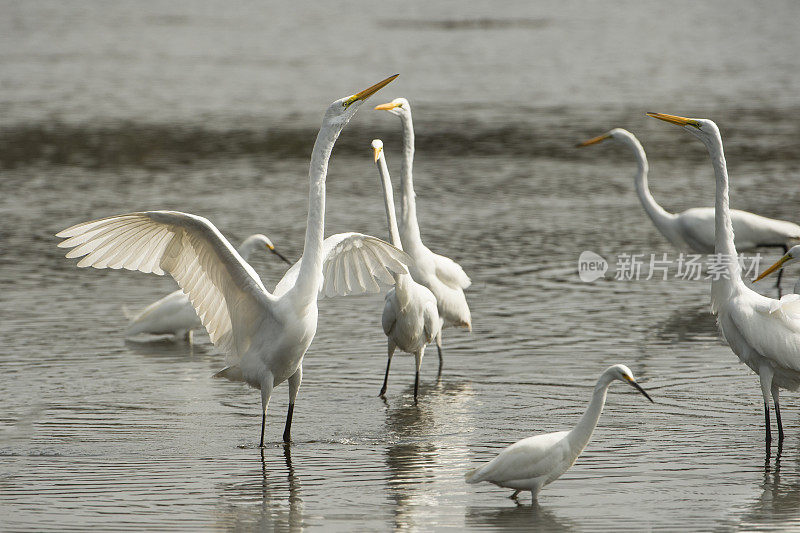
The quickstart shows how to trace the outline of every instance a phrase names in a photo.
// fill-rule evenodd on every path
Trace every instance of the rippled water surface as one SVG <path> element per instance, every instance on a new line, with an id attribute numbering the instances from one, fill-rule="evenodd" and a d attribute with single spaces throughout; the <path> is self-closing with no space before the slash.
<path id="1" fill-rule="evenodd" d="M 408 2 L 390 7 L 340 1 L 312 7 L 271 3 L 178 2 L 124 3 L 0 2 L 0 211 L 0 370 L 0 526 L 5 530 L 117 529 L 439 530 L 537 528 L 543 530 L 783 530 L 800 528 L 800 430 L 797 395 L 783 394 L 786 445 L 765 463 L 761 398 L 757 380 L 719 339 L 708 309 L 709 282 L 677 279 L 613 280 L 581 283 L 576 269 L 579 252 L 590 249 L 613 261 L 620 253 L 676 254 L 647 219 L 632 189 L 633 160 L 623 148 L 605 144 L 577 151 L 573 144 L 619 125 L 636 132 L 650 155 L 653 196 L 672 211 L 713 203 L 713 177 L 703 146 L 676 127 L 645 118 L 648 110 L 714 118 L 725 136 L 734 207 L 797 221 L 800 181 L 797 119 L 800 70 L 797 3 L 777 1 L 768 9 L 746 2 L 611 3 L 515 2 L 469 7 L 460 2 Z M 435 355 L 424 360 L 420 402 L 413 404 L 413 359 L 396 356 L 386 400 L 377 398 L 386 358 L 379 295 L 321 301 L 319 331 L 306 357 L 290 448 L 281 445 L 287 386 L 276 388 L 268 417 L 266 450 L 257 450 L 260 396 L 242 385 L 210 378 L 224 363 L 203 332 L 193 344 L 124 342 L 124 306 L 137 310 L 175 288 L 171 279 L 119 271 L 81 271 L 56 248 L 55 232 L 79 221 L 141 209 L 175 209 L 205 215 L 236 243 L 252 232 L 265 232 L 290 258 L 300 257 L 305 221 L 308 154 L 325 105 L 395 72 L 402 74 L 373 104 L 402 95 L 413 101 L 418 138 L 415 174 L 422 236 L 431 248 L 458 261 L 474 280 L 468 292 L 475 331 L 445 331 L 445 369 L 437 382 Z M 539 507 L 516 506 L 503 488 L 465 485 L 462 472 L 526 435 L 569 428 L 581 416 L 599 372 L 612 363 L 627 363 L 657 402 L 651 405 L 625 385 L 613 385 L 595 437 L 571 470 L 541 493 Z M 399 121 L 365 107 L 342 134 L 329 168 L 327 232 L 360 231 L 386 237 L 385 218 L 368 141 L 381 136 L 395 178 L 399 178 Z M 259 256 L 252 261 L 269 288 L 283 275 L 283 264 Z"/>

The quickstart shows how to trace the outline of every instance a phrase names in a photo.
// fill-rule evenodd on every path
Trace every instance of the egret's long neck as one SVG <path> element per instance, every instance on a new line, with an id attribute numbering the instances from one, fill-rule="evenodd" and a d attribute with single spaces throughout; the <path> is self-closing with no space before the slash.
<path id="1" fill-rule="evenodd" d="M 392 184 L 387 165 L 382 152 L 379 156 L 378 167 L 383 190 L 385 207 L 388 225 L 392 244 L 399 249 L 403 249 L 396 218 Z M 406 289 L 410 278 L 410 274 L 405 274 L 392 272 L 395 281 L 396 293 L 401 305 L 405 305 L 407 298 L 407 293 Z"/>
<path id="2" fill-rule="evenodd" d="M 643 148 L 637 139 L 632 137 L 625 140 L 626 144 L 631 148 L 637 163 L 637 172 L 635 178 L 635 189 L 641 203 L 647 214 L 662 233 L 669 233 L 669 222 L 674 219 L 674 215 L 668 212 L 657 203 L 650 192 L 648 182 L 648 177 L 649 167 L 645 152 Z"/>
<path id="3" fill-rule="evenodd" d="M 715 215 L 715 251 L 721 263 L 727 265 L 728 275 L 722 275 L 712 279 L 712 311 L 716 312 L 723 300 L 730 297 L 735 289 L 745 287 L 741 277 L 741 268 L 739 264 L 734 239 L 734 235 L 729 204 L 729 182 L 726 163 L 721 139 L 718 135 L 706 142 L 716 179 Z"/>
<path id="4" fill-rule="evenodd" d="M 569 433 L 569 438 L 573 451 L 579 454 L 589 441 L 597 424 L 605 403 L 608 388 L 612 380 L 604 374 L 599 379 L 594 389 L 592 400 L 578 423 Z"/>
<path id="5" fill-rule="evenodd" d="M 322 246 L 324 235 L 324 225 L 326 190 L 326 179 L 328 163 L 332 149 L 341 130 L 341 126 L 324 123 L 319 132 L 314 145 L 309 172 L 309 200 L 307 224 L 302 261 L 295 288 L 300 297 L 306 300 L 316 300 L 322 277 Z"/>
<path id="6" fill-rule="evenodd" d="M 413 184 L 412 171 L 415 147 L 415 137 L 411 113 L 404 113 L 400 115 L 402 124 L 404 156 L 402 161 L 401 202 L 401 225 L 400 232 L 404 245 L 409 248 L 422 243 L 416 213 L 415 194 Z"/>

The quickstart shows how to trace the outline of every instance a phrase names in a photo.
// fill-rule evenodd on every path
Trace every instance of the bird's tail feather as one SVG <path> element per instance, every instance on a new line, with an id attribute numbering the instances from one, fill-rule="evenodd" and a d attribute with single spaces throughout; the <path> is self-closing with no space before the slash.
<path id="1" fill-rule="evenodd" d="M 479 480 L 475 478 L 481 468 L 479 467 L 480 468 L 475 468 L 470 470 L 465 473 L 465 479 L 467 483 L 475 483 L 479 482 Z"/>

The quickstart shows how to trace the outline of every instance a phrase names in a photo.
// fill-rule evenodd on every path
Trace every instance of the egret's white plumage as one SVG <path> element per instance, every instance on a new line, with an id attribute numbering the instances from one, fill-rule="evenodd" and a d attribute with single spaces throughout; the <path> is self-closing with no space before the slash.
<path id="1" fill-rule="evenodd" d="M 523 439 L 507 447 L 497 456 L 489 462 L 466 473 L 466 482 L 472 484 L 486 481 L 502 487 L 514 489 L 513 499 L 522 490 L 530 491 L 535 501 L 541 488 L 557 479 L 572 466 L 590 440 L 603 409 L 608 388 L 615 379 L 631 384 L 652 402 L 649 396 L 636 382 L 629 368 L 624 365 L 619 364 L 610 367 L 601 374 L 595 386 L 591 402 L 576 426 L 571 430 L 538 435 Z"/>
<path id="2" fill-rule="evenodd" d="M 404 98 L 396 98 L 391 102 L 377 106 L 375 110 L 385 110 L 400 117 L 402 126 L 404 155 L 402 160 L 401 207 L 399 230 L 404 250 L 413 258 L 414 262 L 408 269 L 416 282 L 428 288 L 436 297 L 438 310 L 445 327 L 453 326 L 466 328 L 471 331 L 471 314 L 463 291 L 470 286 L 471 281 L 460 265 L 447 257 L 434 253 L 423 244 L 421 237 L 416 212 L 415 194 L 413 186 L 412 170 L 415 146 L 414 133 L 410 103 Z M 441 340 L 437 339 L 441 368 Z"/>
<path id="3" fill-rule="evenodd" d="M 652 117 L 667 121 L 681 126 L 703 142 L 711 158 L 716 180 L 715 253 L 719 254 L 727 274 L 711 280 L 712 312 L 716 314 L 719 328 L 734 353 L 748 366 L 759 375 L 764 400 L 767 444 L 771 441 L 769 418 L 769 400 L 771 395 L 774 402 L 780 441 L 783 435 L 779 404 L 779 388 L 795 390 L 800 386 L 800 320 L 794 317 L 800 310 L 800 302 L 784 302 L 763 296 L 746 286 L 741 277 L 741 267 L 738 261 L 729 202 L 729 181 L 720 131 L 712 120 L 680 117 L 658 113 L 647 113 Z"/>
<path id="4" fill-rule="evenodd" d="M 426 345 L 438 338 L 443 323 L 438 313 L 436 298 L 430 290 L 414 281 L 410 274 L 396 273 L 394 277 L 394 287 L 387 293 L 382 317 L 382 327 L 388 339 L 388 357 L 384 381 L 379 395 L 383 396 L 386 391 L 390 366 L 395 349 L 399 348 L 403 351 L 414 355 L 416 366 L 414 393 L 415 401 L 418 394 L 420 368 Z M 385 158 L 382 141 L 377 139 L 372 141 L 374 157 L 381 179 L 388 225 L 392 242 L 397 248 L 402 249 L 395 213 L 392 185 Z"/>
<path id="5" fill-rule="evenodd" d="M 186 293 L 179 289 L 154 302 L 132 317 L 125 333 L 126 337 L 131 337 L 142 334 L 159 335 L 168 334 L 173 335 L 176 339 L 185 338 L 189 339 L 191 331 L 202 327 L 202 323 L 196 313 Z M 271 240 L 263 234 L 255 234 L 248 237 L 241 245 L 238 250 L 239 255 L 247 262 L 254 251 L 265 249 L 280 257 L 284 262 L 291 264 L 281 253 L 276 250 Z"/>
<path id="6" fill-rule="evenodd" d="M 800 318 L 800 307 L 796 307 L 796 302 L 800 301 L 800 278 L 798 278 L 795 283 L 792 294 L 788 294 L 773 302 L 770 310 L 773 312 L 780 310 L 793 318 Z M 783 257 L 757 277 L 755 281 L 759 281 L 776 270 L 781 269 L 800 260 L 800 245 L 796 245 L 789 249 Z"/>
<path id="7" fill-rule="evenodd" d="M 651 194 L 648 185 L 648 163 L 645 152 L 637 138 L 630 132 L 621 128 L 615 128 L 604 134 L 577 145 L 587 146 L 606 140 L 612 140 L 631 149 L 637 162 L 637 172 L 635 176 L 635 189 L 645 211 L 659 231 L 679 250 L 708 254 L 714 253 L 715 245 L 714 219 L 715 213 L 712 207 L 691 208 L 680 213 L 670 213 L 658 204 Z M 737 249 L 742 252 L 759 247 L 784 247 L 794 240 L 800 239 L 800 225 L 786 221 L 772 219 L 741 210 L 731 210 L 731 216 Z"/>
<path id="8" fill-rule="evenodd" d="M 407 255 L 393 246 L 378 239 L 357 233 L 335 235 L 324 240 L 325 182 L 330 153 L 341 131 L 365 100 L 397 76 L 393 76 L 352 96 L 335 101 L 327 109 L 313 149 L 309 173 L 309 207 L 303 257 L 286 274 L 273 293 L 267 291 L 256 273 L 209 221 L 199 216 L 172 211 L 152 211 L 116 216 L 77 225 L 60 232 L 57 236 L 67 238 L 58 246 L 73 248 L 66 257 L 82 257 L 78 267 L 123 268 L 162 275 L 168 271 L 187 294 L 214 344 L 226 353 L 228 366 L 216 375 L 236 381 L 242 381 L 261 390 L 262 408 L 261 443 L 263 447 L 266 413 L 273 387 L 288 379 L 290 400 L 283 439 L 289 442 L 293 408 L 302 377 L 302 359 L 316 332 L 318 308 L 317 299 L 320 295 L 360 293 L 379 288 L 376 281 L 393 282 L 392 272 L 406 272 Z"/>

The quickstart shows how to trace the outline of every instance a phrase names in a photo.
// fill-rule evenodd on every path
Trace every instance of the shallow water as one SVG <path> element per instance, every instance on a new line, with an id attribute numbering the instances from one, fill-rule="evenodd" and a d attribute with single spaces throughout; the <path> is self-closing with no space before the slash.
<path id="1" fill-rule="evenodd" d="M 708 309 L 709 282 L 673 279 L 615 281 L 613 259 L 622 253 L 675 254 L 646 218 L 632 189 L 633 160 L 613 144 L 575 150 L 573 144 L 618 125 L 634 130 L 650 154 L 652 194 L 671 211 L 713 203 L 713 178 L 703 147 L 680 129 L 643 117 L 648 110 L 712 117 L 725 136 L 735 207 L 796 221 L 800 156 L 796 138 L 800 68 L 795 3 L 779 3 L 767 13 L 746 2 L 681 3 L 670 9 L 640 2 L 573 6 L 557 2 L 506 4 L 502 12 L 447 2 L 411 2 L 398 12 L 342 1 L 326 12 L 246 2 L 231 10 L 218 3 L 150 3 L 147 9 L 95 3 L 4 3 L 0 26 L 2 177 L 0 243 L 0 360 L 4 376 L 0 383 L 0 524 L 4 530 L 113 528 L 172 529 L 385 530 L 389 529 L 782 530 L 800 527 L 800 431 L 795 394 L 782 397 L 787 438 L 780 457 L 765 462 L 760 391 L 756 379 L 719 339 Z M 414 102 L 418 137 L 415 175 L 423 236 L 429 247 L 458 261 L 470 275 L 474 333 L 446 330 L 443 378 L 437 382 L 435 350 L 424 360 L 420 402 L 414 405 L 411 357 L 396 356 L 385 401 L 377 397 L 386 361 L 380 295 L 321 301 L 319 330 L 305 360 L 290 449 L 280 445 L 288 388 L 276 388 L 268 419 L 269 447 L 258 452 L 259 395 L 239 384 L 210 379 L 224 362 L 202 333 L 193 344 L 124 342 L 122 306 L 138 309 L 175 288 L 171 280 L 131 272 L 78 270 L 55 246 L 54 232 L 79 221 L 141 209 L 175 209 L 205 215 L 235 241 L 263 231 L 292 259 L 300 255 L 305 219 L 307 157 L 325 104 L 397 70 L 402 77 L 372 100 L 377 104 L 402 94 Z M 571 427 L 583 411 L 598 374 L 611 363 L 627 363 L 656 401 L 653 405 L 622 384 L 613 386 L 595 437 L 572 469 L 542 492 L 539 507 L 516 507 L 503 488 L 465 485 L 462 472 L 524 436 Z M 398 119 L 364 108 L 343 133 L 329 168 L 327 230 L 387 234 L 369 140 L 383 137 L 390 166 L 399 178 Z M 577 278 L 577 257 L 586 249 L 612 260 L 608 279 L 584 284 Z M 259 257 L 251 261 L 270 287 L 284 272 L 282 263 Z M 330 16 L 346 25 L 344 31 L 330 26 Z"/>

